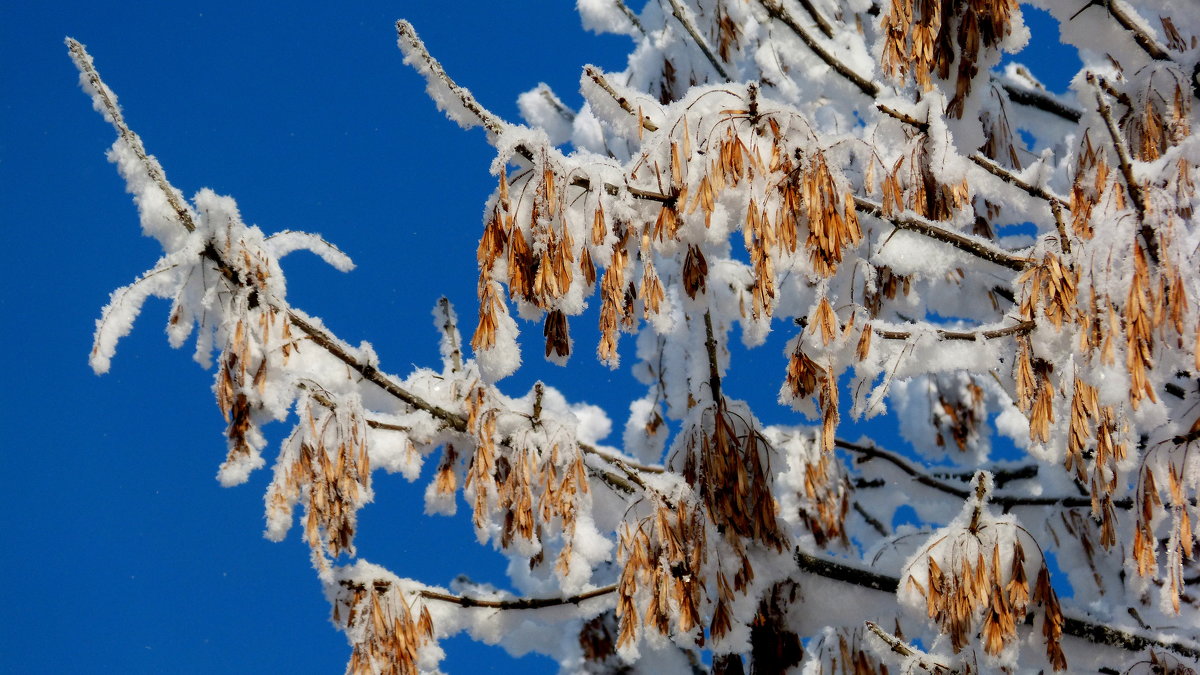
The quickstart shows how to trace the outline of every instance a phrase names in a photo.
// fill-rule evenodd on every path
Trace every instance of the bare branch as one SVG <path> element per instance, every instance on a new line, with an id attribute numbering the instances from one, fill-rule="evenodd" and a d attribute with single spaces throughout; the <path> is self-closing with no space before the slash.
<path id="1" fill-rule="evenodd" d="M 585 72 L 591 79 L 607 93 L 609 94 L 622 110 L 631 115 L 637 116 L 637 113 L 626 98 L 618 94 L 599 71 L 591 66 L 586 66 Z M 642 127 L 648 131 L 658 131 L 658 126 L 647 116 L 642 116 L 639 121 Z"/>
<path id="2" fill-rule="evenodd" d="M 541 598 L 519 598 L 511 600 L 491 600 L 479 599 L 468 596 L 454 595 L 428 590 L 423 590 L 416 592 L 420 597 L 455 604 L 465 608 L 487 608 L 505 610 L 530 610 L 567 605 L 577 605 L 584 601 L 615 593 L 617 585 L 609 585 L 574 595 L 563 597 Z"/>
<path id="3" fill-rule="evenodd" d="M 879 86 L 855 72 L 821 46 L 806 29 L 802 26 L 788 13 L 779 0 L 758 0 L 770 16 L 780 21 L 790 28 L 805 44 L 813 52 L 834 70 L 848 80 L 869 97 L 874 98 L 878 96 L 880 92 Z"/>
<path id="4" fill-rule="evenodd" d="M 953 331 L 939 328 L 935 332 L 940 339 L 949 340 L 975 341 L 981 339 L 994 339 L 1008 336 L 1025 334 L 1031 332 L 1036 326 L 1036 321 L 1026 320 L 1009 327 L 980 331 Z M 908 339 L 913 335 L 913 331 L 904 331 L 875 328 L 873 333 L 885 339 Z"/>
<path id="5" fill-rule="evenodd" d="M 947 483 L 916 468 L 907 461 L 895 454 L 874 446 L 835 439 L 835 446 L 869 459 L 881 459 L 895 466 L 918 483 L 964 500 L 971 497 L 971 491 Z M 988 499 L 989 503 L 1008 509 L 1016 507 L 1059 506 L 1070 508 L 1091 507 L 1091 499 L 1087 497 L 1065 496 L 1048 496 L 1026 497 L 1005 495 L 993 493 Z M 1131 509 L 1132 503 L 1130 499 L 1126 498 L 1113 501 L 1115 508 Z"/>
<path id="6" fill-rule="evenodd" d="M 826 38 L 834 38 L 832 26 L 828 21 L 815 7 L 810 0 L 798 0 L 799 4 L 803 7 L 817 25 Z"/>
<path id="7" fill-rule="evenodd" d="M 645 31 L 636 14 L 621 0 L 613 0 L 614 3 L 623 14 L 629 19 L 631 23 L 638 32 L 644 35 Z"/>
<path id="8" fill-rule="evenodd" d="M 1040 186 L 1034 185 L 1023 180 L 980 153 L 976 152 L 969 156 L 971 160 L 989 173 L 1032 196 L 1042 199 L 1049 204 L 1058 231 L 1060 248 L 1066 253 L 1070 253 L 1070 241 L 1066 228 L 1064 213 L 1069 213 L 1069 208 L 1064 200 Z"/>
<path id="9" fill-rule="evenodd" d="M 445 71 L 439 61 L 431 55 L 426 47 L 416 34 L 411 24 L 401 19 L 396 24 L 398 35 L 406 41 L 444 85 L 457 96 L 467 110 L 478 117 L 482 125 L 492 133 L 498 135 L 504 130 L 512 126 L 482 106 L 471 94 L 456 83 Z M 623 188 L 635 198 L 666 203 L 674 203 L 674 197 L 629 186 L 621 186 L 605 183 L 602 187 L 609 195 L 618 195 Z M 574 176 L 569 184 L 589 191 L 594 188 L 590 179 L 582 176 Z M 535 152 L 523 145 L 518 145 L 514 150 L 532 164 L 535 160 Z"/>
<path id="10" fill-rule="evenodd" d="M 668 0 L 672 8 L 672 14 L 680 23 L 685 29 L 695 43 L 703 53 L 716 71 L 726 82 L 730 82 L 731 79 L 726 71 L 709 47 L 703 37 L 699 34 L 691 21 L 686 15 L 678 0 Z"/>
<path id="11" fill-rule="evenodd" d="M 1082 117 L 1082 113 L 1078 110 L 1065 105 L 1045 94 L 1033 89 L 1028 89 L 1014 86 L 1008 83 L 999 83 L 1012 102 L 1017 104 L 1035 108 L 1055 115 L 1069 122 L 1077 123 Z"/>
<path id="12" fill-rule="evenodd" d="M 104 83 L 94 65 L 93 59 L 82 44 L 71 38 L 67 38 L 66 42 L 73 60 L 81 72 L 88 80 L 90 87 L 96 92 L 96 96 L 101 102 L 110 121 L 118 133 L 119 137 L 124 140 L 135 154 L 150 178 L 160 189 L 185 230 L 192 232 L 196 229 L 190 210 L 182 201 L 166 179 L 164 171 L 158 161 L 147 153 L 139 136 L 128 127 L 118 106 L 110 95 L 110 91 Z"/>
<path id="13" fill-rule="evenodd" d="M 882 219 L 899 229 L 916 232 L 945 243 L 977 257 L 1016 271 L 1024 270 L 1032 261 L 1028 258 L 1018 256 L 978 239 L 945 229 L 926 219 L 913 216 L 905 217 L 889 217 L 885 215 L 881 206 L 857 196 L 854 199 L 857 210 Z"/>
<path id="14" fill-rule="evenodd" d="M 1117 155 L 1125 186 L 1135 209 L 1139 225 L 1139 231 L 1146 245 L 1147 253 L 1154 264 L 1159 262 L 1158 244 L 1154 231 L 1146 221 L 1145 215 L 1146 205 L 1141 186 L 1133 172 L 1132 162 L 1128 151 L 1120 135 L 1115 121 L 1111 113 L 1111 109 L 1100 90 L 1096 88 L 1095 94 L 1099 113 L 1104 121 Z M 1104 81 L 1089 72 L 1088 81 L 1094 84 Z"/>
<path id="15" fill-rule="evenodd" d="M 1153 59 L 1161 61 L 1170 60 L 1165 48 L 1158 44 L 1157 40 L 1142 29 L 1126 12 L 1120 0 L 1088 0 L 1087 4 L 1072 16 L 1072 20 L 1088 8 L 1095 6 L 1105 10 L 1122 28 L 1131 33 L 1136 44 Z"/>
<path id="16" fill-rule="evenodd" d="M 939 675 L 957 675 L 960 671 L 952 669 L 940 663 L 924 660 L 924 654 L 893 635 L 885 631 L 872 621 L 865 621 L 865 627 L 889 645 L 892 651 L 908 659 L 917 657 L 911 662 L 925 671 Z"/>

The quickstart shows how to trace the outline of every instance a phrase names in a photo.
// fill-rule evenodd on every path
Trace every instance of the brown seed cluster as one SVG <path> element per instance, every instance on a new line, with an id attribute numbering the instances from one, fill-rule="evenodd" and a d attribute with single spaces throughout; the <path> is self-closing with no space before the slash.
<path id="1" fill-rule="evenodd" d="M 581 507 L 578 500 L 589 491 L 582 455 L 572 444 L 567 450 L 557 441 L 544 448 L 530 436 L 523 443 L 515 439 L 497 439 L 497 421 L 504 411 L 488 404 L 488 391 L 480 385 L 467 397 L 468 427 L 474 435 L 476 449 L 467 467 L 463 490 L 473 488 L 473 522 L 481 530 L 493 515 L 502 523 L 499 544 L 506 549 L 518 541 L 544 544 L 544 528 L 553 525 L 562 533 L 564 542 L 556 563 L 556 571 L 565 576 L 569 570 L 577 512 Z M 457 453 L 452 448 L 444 459 L 435 480 L 438 492 L 454 490 L 453 467 Z M 535 404 L 535 413 L 530 420 L 531 427 L 543 424 Z M 531 565 L 540 562 L 543 553 L 539 551 Z"/>
<path id="2" fill-rule="evenodd" d="M 769 461 L 774 450 L 760 432 L 747 420 L 729 410 L 721 399 L 705 415 L 706 425 L 692 428 L 688 433 L 683 475 L 688 484 L 701 494 L 707 517 L 731 540 L 747 539 L 780 552 L 787 546 L 787 538 L 780 528 L 776 516 L 777 507 L 768 478 Z"/>
<path id="3" fill-rule="evenodd" d="M 618 582 L 616 615 L 621 624 L 616 647 L 634 642 L 642 629 L 652 629 L 663 635 L 671 634 L 673 614 L 675 630 L 682 635 L 691 633 L 701 626 L 701 607 L 704 591 L 704 566 L 707 550 L 706 528 L 699 510 L 681 499 L 675 503 L 657 501 L 653 506 L 653 513 L 636 524 L 625 524 L 620 531 L 618 556 L 623 568 Z M 729 629 L 714 616 L 713 628 Z"/>
<path id="4" fill-rule="evenodd" d="M 1131 555 L 1140 576 L 1159 576 L 1159 551 L 1165 552 L 1165 575 L 1163 592 L 1170 602 L 1172 611 L 1178 614 L 1183 600 L 1194 606 L 1200 603 L 1185 591 L 1185 561 L 1195 562 L 1196 535 L 1189 510 L 1200 495 L 1200 483 L 1196 479 L 1195 463 L 1200 460 L 1186 446 L 1184 452 L 1174 453 L 1167 451 L 1165 460 L 1160 456 L 1165 453 L 1161 449 L 1144 458 L 1135 495 L 1136 521 Z M 1168 514 L 1167 521 L 1168 533 L 1165 541 L 1160 541 L 1156 534 L 1157 515 L 1165 508 Z M 1200 430 L 1200 419 L 1192 427 Z M 1155 460 L 1160 460 L 1155 466 L 1150 463 Z"/>
<path id="5" fill-rule="evenodd" d="M 973 447 L 980 437 L 980 430 L 987 420 L 984 391 L 976 382 L 972 374 L 959 372 L 951 374 L 938 374 L 929 377 L 931 404 L 931 423 L 937 435 L 935 441 L 938 447 L 954 446 L 961 453 Z"/>
<path id="6" fill-rule="evenodd" d="M 403 593 L 389 580 L 379 580 L 366 584 L 343 580 L 333 606 L 332 621 L 352 637 L 353 648 L 346 672 L 351 675 L 414 675 L 418 674 L 418 656 L 420 648 L 432 641 L 434 633 L 432 619 L 425 605 L 421 604 L 419 611 L 410 606 Z"/>
<path id="7" fill-rule="evenodd" d="M 1043 612 L 1043 628 L 1048 660 L 1056 670 L 1065 670 L 1066 663 L 1060 644 L 1063 616 L 1044 561 L 1039 564 L 1038 576 L 1031 592 L 1022 537 L 1027 535 L 1014 523 L 993 520 L 987 513 L 985 502 L 988 487 L 983 477 L 977 476 L 972 516 L 967 526 L 934 534 L 931 543 L 925 547 L 916 569 L 904 572 L 902 592 L 916 593 L 924 598 L 926 614 L 950 640 L 955 653 L 962 651 L 977 633 L 987 654 L 998 655 L 1017 639 L 1017 626 L 1024 622 L 1030 602 L 1041 605 Z M 1007 550 L 1001 551 L 1001 541 Z"/>
<path id="8" fill-rule="evenodd" d="M 284 444 L 274 479 L 267 490 L 267 511 L 275 517 L 290 519 L 293 507 L 298 501 L 305 506 L 304 522 L 305 538 L 319 564 L 326 565 L 326 557 L 335 559 L 343 553 L 354 555 L 353 539 L 356 529 L 356 513 L 371 496 L 371 469 L 367 446 L 367 427 L 359 407 L 344 402 L 334 407 L 327 394 L 316 393 L 305 397 L 298 408 L 300 423 Z"/>
<path id="9" fill-rule="evenodd" d="M 880 63 L 884 72 L 894 79 L 905 80 L 911 71 L 919 85 L 927 91 L 933 88 L 935 75 L 941 81 L 950 80 L 953 65 L 957 62 L 955 93 L 947 112 L 956 117 L 962 117 L 965 100 L 979 71 L 978 65 L 983 51 L 996 49 L 1001 41 L 1010 34 L 1019 8 L 1014 0 L 893 0 L 881 26 L 886 37 Z"/>

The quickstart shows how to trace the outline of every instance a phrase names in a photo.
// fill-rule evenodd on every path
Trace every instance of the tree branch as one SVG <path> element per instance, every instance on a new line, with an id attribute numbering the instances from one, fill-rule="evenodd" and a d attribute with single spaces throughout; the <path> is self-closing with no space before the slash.
<path id="1" fill-rule="evenodd" d="M 808 48 L 841 76 L 849 81 L 870 98 L 876 98 L 880 92 L 879 86 L 855 72 L 821 46 L 809 32 L 793 17 L 788 13 L 779 0 L 759 0 L 759 2 L 771 17 L 776 19 L 783 23 L 795 33 Z"/>
<path id="2" fill-rule="evenodd" d="M 953 331 L 939 328 L 935 332 L 941 340 L 950 340 L 975 341 L 981 339 L 994 339 L 1007 336 L 1027 334 L 1036 328 L 1036 322 L 1032 320 L 1026 320 L 1005 328 L 977 331 Z M 879 328 L 874 328 L 874 334 L 886 339 L 908 339 L 914 334 L 910 331 L 891 330 Z"/>
<path id="3" fill-rule="evenodd" d="M 432 56 L 409 22 L 402 20 L 396 22 L 397 32 L 400 38 L 405 40 L 431 71 L 460 101 L 466 109 L 476 116 L 487 130 L 496 136 L 512 126 L 482 106 L 471 93 L 460 86 L 446 73 L 440 62 Z M 617 195 L 623 189 L 635 198 L 672 204 L 675 198 L 671 196 L 627 186 L 621 186 L 605 183 L 601 186 L 609 195 Z M 582 176 L 576 176 L 571 180 L 570 185 L 590 191 L 594 188 L 590 179 Z M 513 149 L 530 163 L 536 163 L 534 151 L 524 145 L 518 145 Z"/>
<path id="4" fill-rule="evenodd" d="M 980 153 L 976 152 L 970 155 L 971 160 L 989 173 L 1032 196 L 1040 198 L 1049 204 L 1059 236 L 1060 249 L 1065 253 L 1070 253 L 1070 242 L 1066 228 L 1064 214 L 1069 212 L 1069 207 L 1064 200 L 1042 187 L 1027 182 Z"/>
<path id="5" fill-rule="evenodd" d="M 923 670 L 940 675 L 958 675 L 960 671 L 954 670 L 940 663 L 925 660 L 923 653 L 913 648 L 902 640 L 885 631 L 872 621 L 865 621 L 865 627 L 886 643 L 892 651 L 902 656 L 906 659 L 912 659 L 912 663 Z"/>
<path id="6" fill-rule="evenodd" d="M 1106 9 L 1108 14 L 1124 29 L 1131 33 L 1136 44 L 1153 59 L 1161 61 L 1170 60 L 1165 48 L 1158 44 L 1156 39 L 1147 33 L 1126 13 L 1119 0 L 1088 0 L 1087 4 L 1072 16 L 1071 20 L 1090 7 L 1095 6 Z"/>
<path id="7" fill-rule="evenodd" d="M 636 14 L 621 0 L 613 0 L 614 3 L 623 14 L 629 19 L 631 23 L 638 32 L 644 35 L 645 31 Z"/>
<path id="8" fill-rule="evenodd" d="M 139 136 L 128 127 L 118 106 L 113 98 L 111 90 L 104 84 L 94 65 L 93 59 L 82 44 L 71 38 L 67 38 L 66 42 L 73 60 L 83 74 L 101 102 L 110 121 L 121 139 L 125 140 L 146 171 L 148 176 L 159 188 L 185 230 L 192 233 L 196 228 L 189 209 L 166 179 L 164 171 L 158 161 L 147 153 Z"/>
<path id="9" fill-rule="evenodd" d="M 692 23 L 677 0 L 668 0 L 672 8 L 672 14 L 680 23 L 685 29 L 695 43 L 703 53 L 716 71 L 726 82 L 730 82 L 731 79 L 701 35 L 697 31 Z"/>
<path id="10" fill-rule="evenodd" d="M 835 438 L 835 446 L 866 458 L 883 460 L 893 465 L 919 483 L 928 487 L 964 500 L 971 497 L 971 490 L 954 486 L 925 473 L 897 455 L 874 446 L 855 443 Z M 992 493 L 988 499 L 989 503 L 1002 507 L 1006 510 L 1016 507 L 1059 506 L 1070 508 L 1091 508 L 1091 499 L 1087 497 L 1065 496 L 1048 496 L 1026 497 L 1006 495 Z M 1113 501 L 1115 508 L 1130 509 L 1133 501 L 1126 498 Z"/>
<path id="11" fill-rule="evenodd" d="M 1098 110 L 1105 124 L 1118 157 L 1119 164 L 1126 189 L 1134 206 L 1139 226 L 1139 232 L 1145 242 L 1148 254 L 1153 264 L 1157 264 L 1159 260 L 1158 244 L 1153 230 L 1146 221 L 1145 214 L 1146 205 L 1141 187 L 1134 174 L 1131 159 L 1128 151 L 1120 136 L 1116 123 L 1111 114 L 1111 110 L 1098 86 L 1095 91 Z M 1103 83 L 1103 79 L 1088 73 L 1088 81 L 1094 85 L 1098 82 Z"/>
<path id="12" fill-rule="evenodd" d="M 855 196 L 854 201 L 857 210 L 882 219 L 899 229 L 916 232 L 950 245 L 974 256 L 1016 271 L 1024 270 L 1030 263 L 1030 259 L 1010 253 L 975 238 L 945 229 L 926 219 L 913 216 L 907 217 L 889 217 L 885 215 L 881 206 L 862 198 Z"/>
<path id="13" fill-rule="evenodd" d="M 567 605 L 577 605 L 584 601 L 614 593 L 617 585 L 609 585 L 574 595 L 563 597 L 539 598 L 521 598 L 510 600 L 488 600 L 475 598 L 468 596 L 447 594 L 424 589 L 417 592 L 420 597 L 458 605 L 465 608 L 487 608 L 505 610 L 528 610 Z"/>
<path id="14" fill-rule="evenodd" d="M 1078 123 L 1082 116 L 1082 112 L 1067 106 L 1052 98 L 1034 89 L 1027 89 L 1001 82 L 1000 85 L 1007 94 L 1012 102 L 1041 110 L 1057 116 L 1069 122 Z"/>
<path id="15" fill-rule="evenodd" d="M 626 98 L 618 94 L 599 71 L 591 66 L 586 66 L 584 70 L 585 74 L 589 77 L 600 87 L 609 94 L 622 110 L 631 115 L 637 116 L 637 113 Z M 645 130 L 653 132 L 658 130 L 658 126 L 651 121 L 649 117 L 643 115 L 638 121 Z"/>

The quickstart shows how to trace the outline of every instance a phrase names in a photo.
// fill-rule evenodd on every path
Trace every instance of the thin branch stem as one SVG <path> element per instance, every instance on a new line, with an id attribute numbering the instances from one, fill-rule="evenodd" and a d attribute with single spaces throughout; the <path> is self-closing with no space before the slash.
<path id="1" fill-rule="evenodd" d="M 590 78 L 602 89 L 612 97 L 619 107 L 627 113 L 634 116 L 638 114 L 626 98 L 617 93 L 604 77 L 602 73 L 592 66 L 587 66 L 584 70 L 585 74 Z M 648 131 L 657 131 L 659 127 L 647 116 L 643 116 L 638 120 L 642 127 Z"/>
<path id="2" fill-rule="evenodd" d="M 834 36 L 832 26 L 828 21 L 815 7 L 810 0 L 798 0 L 799 4 L 810 16 L 826 38 L 832 39 Z"/>
<path id="3" fill-rule="evenodd" d="M 1070 18 L 1073 19 L 1088 8 L 1094 6 L 1104 9 L 1122 28 L 1131 33 L 1136 44 L 1148 55 L 1153 59 L 1161 61 L 1171 60 L 1165 48 L 1158 44 L 1157 40 L 1142 29 L 1126 12 L 1119 0 L 1089 0 L 1087 4 Z"/>
<path id="4" fill-rule="evenodd" d="M 1070 242 L 1065 223 L 1064 213 L 1069 212 L 1069 208 L 1064 200 L 1042 187 L 1027 182 L 980 153 L 976 152 L 970 155 L 971 160 L 989 173 L 1032 196 L 1040 198 L 1049 204 L 1059 236 L 1060 247 L 1064 253 L 1070 253 Z"/>
<path id="5" fill-rule="evenodd" d="M 702 36 L 699 33 L 677 0 L 667 0 L 672 8 L 672 14 L 680 23 L 719 75 L 728 83 L 732 80 Z"/>
<path id="6" fill-rule="evenodd" d="M 475 598 L 468 596 L 448 594 L 430 590 L 420 590 L 416 594 L 425 599 L 437 600 L 467 608 L 485 608 L 505 610 L 532 610 L 567 605 L 577 605 L 584 601 L 612 594 L 616 591 L 617 585 L 609 585 L 574 595 L 563 597 L 539 598 L 519 598 L 511 600 L 488 600 Z"/>
<path id="7" fill-rule="evenodd" d="M 146 171 L 148 176 L 159 188 L 186 231 L 193 232 L 196 228 L 189 209 L 166 179 L 164 170 L 157 160 L 147 153 L 139 136 L 128 127 L 118 106 L 112 96 L 111 91 L 103 82 L 94 65 L 93 59 L 82 44 L 70 37 L 66 41 L 74 62 L 87 79 L 90 86 L 95 92 L 114 128 L 135 154 Z"/>
<path id="8" fill-rule="evenodd" d="M 948 340 L 975 341 L 981 339 L 994 339 L 1007 336 L 1027 334 L 1037 327 L 1036 321 L 1028 320 L 1004 328 L 979 331 L 953 331 L 939 328 L 935 332 L 940 339 Z M 892 330 L 880 328 L 875 328 L 874 333 L 882 338 L 903 340 L 912 337 L 913 331 Z"/>
<path id="9" fill-rule="evenodd" d="M 836 58 L 822 46 L 814 38 L 783 6 L 779 0 L 759 0 L 759 2 L 771 17 L 782 22 L 796 34 L 806 46 L 835 71 L 869 97 L 874 98 L 878 96 L 880 92 L 879 86 L 855 72 L 840 60 Z"/>
<path id="10" fill-rule="evenodd" d="M 859 197 L 854 196 L 856 210 L 884 219 L 898 229 L 913 231 L 943 242 L 979 258 L 1016 271 L 1021 271 L 1029 265 L 1032 260 L 995 247 L 981 240 L 946 229 L 926 219 L 913 216 L 905 217 L 889 217 L 884 214 L 882 206 Z"/>
<path id="11" fill-rule="evenodd" d="M 912 659 L 911 663 L 928 672 L 938 675 L 956 675 L 960 672 L 940 663 L 925 660 L 925 654 L 917 650 L 895 636 L 885 631 L 875 623 L 871 621 L 865 621 L 865 627 L 886 643 L 892 651 L 902 656 L 906 659 Z"/>
<path id="12" fill-rule="evenodd" d="M 1035 108 L 1057 116 L 1069 122 L 1078 123 L 1082 116 L 1081 111 L 1065 105 L 1047 95 L 1036 90 L 1017 87 L 1007 83 L 999 83 L 1013 103 Z"/>
<path id="13" fill-rule="evenodd" d="M 409 22 L 401 20 L 396 23 L 397 32 L 401 39 L 405 40 L 436 77 L 458 98 L 465 108 L 477 117 L 485 128 L 494 135 L 498 135 L 503 131 L 512 126 L 482 106 L 471 93 L 460 86 L 447 74 L 438 60 L 432 56 Z M 621 186 L 605 183 L 600 187 L 611 195 L 618 195 L 622 189 L 635 198 L 673 204 L 675 197 L 628 186 Z M 594 187 L 590 178 L 575 175 L 569 183 L 590 192 Z M 517 145 L 514 150 L 529 162 L 536 163 L 534 151 L 524 145 Z"/>
<path id="14" fill-rule="evenodd" d="M 1048 203 L 1059 233 L 1060 246 L 1065 253 L 1070 253 L 1070 244 L 1066 229 L 1064 214 L 1069 212 L 1069 207 L 1065 200 L 1042 187 L 1031 184 L 1023 180 L 1013 173 L 979 152 L 975 152 L 968 156 L 977 165 L 1006 183 Z M 921 131 L 927 132 L 929 127 L 928 123 L 883 104 L 876 104 L 877 109 L 894 118 Z"/>
<path id="15" fill-rule="evenodd" d="M 1117 155 L 1124 183 L 1134 207 L 1139 225 L 1139 232 L 1145 242 L 1147 251 L 1152 263 L 1157 264 L 1159 260 L 1158 244 L 1153 230 L 1146 221 L 1146 205 L 1142 187 L 1134 175 L 1131 158 L 1120 135 L 1110 107 L 1098 86 L 1095 93 L 1099 113 L 1104 121 Z M 1103 80 L 1089 73 L 1088 80 L 1095 85 L 1099 80 L 1102 84 Z"/>
<path id="16" fill-rule="evenodd" d="M 719 371 L 717 353 L 717 344 L 712 326 L 711 313 L 706 311 L 704 315 L 704 320 L 706 335 L 705 345 L 710 366 L 709 379 L 710 388 L 714 403 L 721 405 L 722 398 L 721 391 L 721 381 Z"/>
<path id="17" fill-rule="evenodd" d="M 852 505 L 853 509 L 862 517 L 864 521 L 876 531 L 881 537 L 885 537 L 889 536 L 889 530 L 876 517 L 871 514 L 863 507 L 859 501 L 855 500 Z"/>
<path id="18" fill-rule="evenodd" d="M 916 482 L 931 488 L 964 500 L 971 498 L 971 490 L 958 487 L 923 472 L 904 459 L 895 454 L 872 445 L 868 445 L 836 439 L 835 446 L 866 458 L 886 461 L 908 475 Z M 1069 508 L 1091 507 L 1091 499 L 1086 497 L 1062 496 L 1046 496 L 1028 497 L 1004 495 L 992 493 L 988 501 L 1007 510 L 1015 507 L 1058 506 Z M 1128 509 L 1132 506 L 1131 499 L 1114 500 L 1114 507 Z"/>
<path id="19" fill-rule="evenodd" d="M 628 18 L 635 29 L 641 34 L 645 35 L 645 30 L 637 16 L 622 0 L 613 0 L 614 3 L 621 12 Z"/>

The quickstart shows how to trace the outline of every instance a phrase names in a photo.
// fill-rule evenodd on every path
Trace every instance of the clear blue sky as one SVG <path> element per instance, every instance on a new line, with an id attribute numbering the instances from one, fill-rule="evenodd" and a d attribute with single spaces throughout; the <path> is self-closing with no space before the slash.
<path id="1" fill-rule="evenodd" d="M 461 305 L 469 332 L 475 285 L 474 250 L 483 202 L 495 183 L 486 170 L 493 155 L 479 130 L 464 132 L 438 114 L 395 46 L 394 20 L 408 17 L 452 74 L 498 114 L 516 120 L 515 96 L 544 80 L 573 106 L 582 64 L 622 69 L 627 40 L 583 33 L 570 2 L 463 3 L 444 11 L 441 3 L 356 2 L 348 9 L 324 3 L 176 2 L 88 2 L 78 0 L 0 8 L 0 236 L 6 269 L 0 304 L 9 323 L 0 333 L 1 352 L 9 359 L 0 396 L 7 434 L 1 451 L 8 483 L 0 493 L 6 543 L 0 557 L 5 628 L 0 634 L 0 672 L 252 673 L 341 672 L 349 651 L 343 636 L 327 623 L 329 609 L 298 537 L 277 545 L 262 539 L 262 496 L 269 472 L 258 472 L 246 486 L 223 490 L 213 476 L 223 456 L 222 422 L 210 389 L 212 376 L 164 341 L 165 303 L 151 302 L 105 377 L 94 377 L 86 363 L 94 322 L 110 291 L 131 281 L 159 257 L 155 242 L 139 237 L 136 211 L 104 154 L 114 135 L 82 94 L 62 40 L 68 34 L 87 45 L 134 127 L 185 195 L 205 186 L 238 199 L 244 218 L 269 232 L 289 228 L 322 233 L 353 257 L 360 267 L 345 276 L 299 253 L 286 261 L 292 303 L 318 315 L 348 341 L 371 340 L 391 373 L 438 362 L 429 310 L 442 293 Z M 404 576 L 446 585 L 457 572 L 502 584 L 502 561 L 477 545 L 466 519 L 421 518 L 423 485 L 376 474 L 377 502 L 361 512 L 360 554 Z M 526 350 L 526 368 L 507 387 L 517 394 L 542 377 L 575 399 L 607 404 L 618 430 L 634 386 L 625 371 L 612 373 L 589 358 L 595 331 L 578 330 L 579 351 L 566 374 Z M 513 664 L 502 653 L 459 639 L 446 642 L 446 671 L 554 672 L 549 660 Z M 747 372 L 739 396 L 772 400 L 783 359 L 772 348 L 759 372 Z"/>

